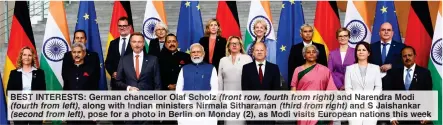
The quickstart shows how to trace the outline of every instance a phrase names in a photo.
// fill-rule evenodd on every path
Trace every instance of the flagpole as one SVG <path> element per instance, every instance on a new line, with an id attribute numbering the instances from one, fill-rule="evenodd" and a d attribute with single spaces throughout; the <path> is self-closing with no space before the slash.
<path id="1" fill-rule="evenodd" d="M 5 29 L 5 36 L 4 34 L 5 38 L 5 43 L 8 43 L 9 38 L 7 37 L 9 36 L 8 32 L 9 34 L 8 30 L 9 32 L 8 27 L 9 29 L 8 20 L 8 1 L 6 1 L 4 2 L 5 6 L 4 11 L 5 9 L 4 13 L 5 12 L 4 16 L 5 14 L 5 20 L 7 20 L 3 22 L 5 22 L 5 26 L 7 26 L 3 29 Z"/>

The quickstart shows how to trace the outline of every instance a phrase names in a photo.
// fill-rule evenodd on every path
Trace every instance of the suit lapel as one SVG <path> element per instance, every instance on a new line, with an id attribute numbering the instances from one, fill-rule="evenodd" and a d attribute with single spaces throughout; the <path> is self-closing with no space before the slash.
<path id="1" fill-rule="evenodd" d="M 403 89 L 401 90 L 406 90 L 405 83 L 404 74 L 404 70 L 405 69 L 401 68 L 401 74 L 400 72 L 399 77 L 401 80 L 401 84 L 399 85 L 403 87 L 400 87 Z"/>
<path id="2" fill-rule="evenodd" d="M 133 73 L 131 76 L 135 79 L 137 79 L 136 76 L 135 68 L 134 57 L 133 53 L 129 53 L 131 54 L 128 54 L 128 58 L 130 59 L 128 59 L 130 63 L 127 65 L 130 66 L 129 68 L 132 74 Z"/>
<path id="3" fill-rule="evenodd" d="M 266 83 L 271 83 L 267 81 L 271 80 L 270 79 L 271 73 L 270 69 L 271 71 L 269 64 L 270 66 L 270 62 L 266 61 L 265 70 L 263 78 L 263 85 L 268 84 Z"/>
<path id="4" fill-rule="evenodd" d="M 348 64 L 352 64 L 354 62 L 350 62 L 353 61 L 351 59 L 355 57 L 352 57 L 353 53 L 352 48 L 348 46 L 348 48 L 344 59 L 344 63 L 342 65 Z"/>
<path id="5" fill-rule="evenodd" d="M 375 49 L 371 51 L 375 54 L 373 55 L 377 58 L 372 58 L 375 59 L 374 61 L 376 65 L 378 61 L 381 65 L 382 63 L 381 57 L 382 59 L 381 52 L 381 48 L 380 50 L 381 45 L 381 41 L 377 41 L 379 42 L 374 43 Z M 355 51 L 357 51 L 356 49 Z"/>
<path id="6" fill-rule="evenodd" d="M 252 73 L 253 71 L 252 75 L 254 76 L 252 76 L 255 81 L 256 79 L 256 82 L 251 82 L 254 83 L 260 84 L 259 78 L 258 73 L 259 75 L 258 70 L 256 64 L 256 63 L 254 60 L 251 66 L 252 70 L 253 69 Z"/>
<path id="7" fill-rule="evenodd" d="M 361 86 L 362 87 L 364 88 L 365 85 L 364 85 L 360 71 L 360 69 L 358 65 L 358 64 L 353 67 L 355 70 L 354 69 L 354 74 L 356 74 L 358 81 L 358 82 Z"/>
<path id="8" fill-rule="evenodd" d="M 142 68 L 140 72 L 140 76 L 142 76 L 146 71 L 144 70 L 148 70 L 146 69 L 148 65 L 148 61 L 149 61 L 147 56 L 149 55 L 145 54 L 144 55 L 142 63 Z"/>
<path id="9" fill-rule="evenodd" d="M 390 62 L 390 59 L 394 51 L 396 51 L 396 43 L 395 42 L 391 40 L 391 44 L 387 55 L 386 58 L 385 63 L 388 62 Z"/>

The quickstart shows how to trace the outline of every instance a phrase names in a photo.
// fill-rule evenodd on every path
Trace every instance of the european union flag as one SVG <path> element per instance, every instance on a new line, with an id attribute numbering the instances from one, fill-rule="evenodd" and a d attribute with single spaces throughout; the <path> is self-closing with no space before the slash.
<path id="1" fill-rule="evenodd" d="M 181 4 L 177 30 L 177 39 L 179 43 L 179 50 L 185 52 L 189 53 L 189 49 L 190 45 L 194 43 L 198 43 L 201 37 L 203 37 L 204 32 L 203 31 L 203 27 L 201 15 L 200 11 L 201 7 L 199 4 L 199 1 L 182 1 Z"/>
<path id="2" fill-rule="evenodd" d="M 1 89 L 0 98 L 0 125 L 10 124 L 9 123 L 7 119 L 7 108 L 6 99 L 5 92 L 3 86 L 2 79 L 0 79 L 0 91 Z M 1 73 L 0 75 L 1 77 Z"/>
<path id="3" fill-rule="evenodd" d="M 394 1 L 378 1 L 376 7 L 376 11 L 374 23 L 372 33 L 371 43 L 374 42 L 380 41 L 380 38 L 379 33 L 380 27 L 383 23 L 388 22 L 392 25 L 393 30 L 394 34 L 392 39 L 393 41 L 402 42 L 402 41 L 399 29 L 395 6 L 394 5 Z"/>
<path id="4" fill-rule="evenodd" d="M 282 7 L 280 18 L 279 27 L 277 35 L 277 55 L 276 53 L 277 62 L 276 62 L 280 70 L 281 74 L 288 85 L 289 85 L 291 81 L 288 81 L 288 71 L 288 60 L 291 47 L 296 44 L 301 42 L 302 40 L 301 36 L 299 34 L 299 28 L 305 23 L 304 18 L 303 9 L 300 1 L 284 1 L 283 0 L 281 8 Z"/>
<path id="5" fill-rule="evenodd" d="M 75 30 L 77 30 L 81 29 L 85 31 L 87 39 L 86 46 L 89 51 L 92 51 L 97 53 L 99 57 L 100 65 L 100 72 L 99 89 L 102 90 L 107 90 L 107 88 L 105 72 L 103 64 L 103 56 L 102 47 L 101 43 L 99 30 L 97 21 L 95 8 L 94 1 L 80 1 L 76 27 Z"/>

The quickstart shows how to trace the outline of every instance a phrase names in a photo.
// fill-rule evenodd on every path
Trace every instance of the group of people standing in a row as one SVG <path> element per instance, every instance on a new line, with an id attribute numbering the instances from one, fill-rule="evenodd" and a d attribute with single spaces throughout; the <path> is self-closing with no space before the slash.
<path id="1" fill-rule="evenodd" d="M 145 52 L 144 36 L 140 32 L 130 33 L 132 27 L 128 22 L 128 18 L 124 17 L 118 19 L 118 30 L 121 36 L 110 42 L 105 64 L 105 68 L 112 78 L 110 84 L 113 90 L 137 91 L 142 90 L 174 90 L 180 93 L 192 90 L 208 90 L 214 94 L 219 90 L 281 90 L 290 86 L 292 91 L 315 90 L 376 91 L 389 90 L 432 90 L 432 80 L 428 70 L 415 64 L 415 49 L 398 41 L 392 41 L 393 32 L 391 24 L 385 22 L 380 29 L 381 41 L 370 44 L 366 42 L 360 42 L 353 48 L 347 44 L 350 37 L 350 31 L 345 28 L 337 29 L 336 37 L 340 45 L 338 49 L 331 51 L 327 58 L 324 45 L 312 41 L 314 30 L 312 26 L 306 24 L 301 27 L 300 32 L 303 42 L 292 46 L 288 63 L 289 81 L 282 82 L 279 69 L 275 62 L 275 56 L 267 56 L 271 54 L 276 54 L 274 40 L 266 39 L 267 24 L 263 21 L 257 21 L 253 26 L 253 32 L 257 37 L 251 46 L 245 47 L 240 36 L 232 36 L 227 39 L 220 36 L 221 32 L 220 25 L 216 19 L 212 19 L 207 22 L 205 29 L 205 36 L 201 38 L 199 42 L 191 45 L 189 54 L 179 51 L 177 37 L 173 34 L 168 34 L 168 27 L 161 22 L 155 26 L 156 39 L 150 41 L 149 52 Z M 97 53 L 86 50 L 85 44 L 87 40 L 84 30 L 77 30 L 74 34 L 74 41 L 70 51 L 65 54 L 63 60 L 62 75 L 64 83 L 63 90 L 98 90 L 99 72 L 100 66 Z M 24 47 L 20 52 L 16 70 L 11 71 L 7 90 L 45 90 L 46 83 L 43 70 L 36 68 L 36 54 L 30 47 Z M 184 120 L 178 119 L 178 124 L 196 124 L 213 125 L 217 124 L 217 119 L 204 118 L 197 120 Z M 228 121 L 220 122 L 227 125 L 258 124 L 276 124 L 275 121 Z M 146 121 L 114 121 L 114 124 L 177 124 L 177 121 L 150 122 Z M 428 121 L 393 121 L 386 121 L 387 124 L 424 124 Z M 375 125 L 378 121 L 363 121 L 348 121 L 354 125 Z M 312 125 L 326 123 L 312 120 L 310 121 L 297 121 L 297 125 Z M 68 124 L 95 124 L 91 121 L 68 121 Z M 15 121 L 16 124 L 40 124 L 35 121 Z M 340 120 L 333 123 L 340 124 Z"/>

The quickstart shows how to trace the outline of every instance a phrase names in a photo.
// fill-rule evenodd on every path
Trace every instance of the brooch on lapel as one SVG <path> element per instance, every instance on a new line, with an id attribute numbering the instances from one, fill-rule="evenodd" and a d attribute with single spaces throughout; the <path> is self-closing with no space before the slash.
<path id="1" fill-rule="evenodd" d="M 89 75 L 86 71 L 85 73 L 84 71 L 83 76 L 88 77 Z"/>
<path id="2" fill-rule="evenodd" d="M 181 60 L 180 63 L 181 65 L 185 64 L 184 60 Z"/>
<path id="3" fill-rule="evenodd" d="M 33 73 L 33 76 L 31 77 L 36 78 L 36 73 Z"/>

